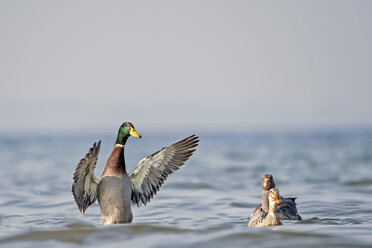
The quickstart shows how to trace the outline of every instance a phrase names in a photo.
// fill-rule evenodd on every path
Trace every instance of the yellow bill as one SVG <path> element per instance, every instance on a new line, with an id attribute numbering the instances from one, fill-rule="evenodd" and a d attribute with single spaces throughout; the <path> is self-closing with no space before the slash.
<path id="1" fill-rule="evenodd" d="M 139 134 L 138 133 L 135 129 L 134 127 L 131 127 L 129 134 L 134 137 L 139 138 L 141 138 L 141 135 Z"/>

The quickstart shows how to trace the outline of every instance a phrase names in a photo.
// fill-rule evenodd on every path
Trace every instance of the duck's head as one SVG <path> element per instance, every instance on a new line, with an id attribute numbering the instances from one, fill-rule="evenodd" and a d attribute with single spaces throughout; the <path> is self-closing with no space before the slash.
<path id="1" fill-rule="evenodd" d="M 261 185 L 263 190 L 269 191 L 270 189 L 275 188 L 275 183 L 273 179 L 273 176 L 270 174 L 265 174 L 262 179 L 262 185 Z"/>
<path id="2" fill-rule="evenodd" d="M 141 138 L 141 136 L 135 129 L 132 123 L 128 122 L 124 122 L 119 128 L 117 137 L 116 144 L 119 144 L 124 145 L 129 136 L 132 136 L 137 138 Z"/>
<path id="3" fill-rule="evenodd" d="M 271 205 L 279 204 L 279 205 L 283 204 L 283 202 L 280 198 L 279 191 L 277 188 L 271 188 L 269 192 L 269 199 L 270 205 L 273 204 Z"/>

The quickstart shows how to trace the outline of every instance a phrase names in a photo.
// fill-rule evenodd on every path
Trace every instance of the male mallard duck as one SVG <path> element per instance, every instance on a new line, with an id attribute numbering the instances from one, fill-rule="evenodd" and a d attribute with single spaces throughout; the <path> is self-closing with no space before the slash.
<path id="1" fill-rule="evenodd" d="M 248 225 L 251 226 L 262 227 L 271 226 L 282 225 L 280 219 L 276 210 L 276 206 L 280 205 L 284 202 L 280 199 L 279 190 L 276 188 L 271 188 L 268 195 L 269 209 L 268 213 L 261 215 L 260 217 L 250 221 Z"/>
<path id="2" fill-rule="evenodd" d="M 250 220 L 253 221 L 256 219 L 262 218 L 262 216 L 266 216 L 269 210 L 269 202 L 268 198 L 269 190 L 275 187 L 275 183 L 271 174 L 265 174 L 262 180 L 262 204 L 258 205 L 251 215 Z M 281 220 L 302 220 L 301 216 L 298 214 L 295 201 L 296 198 L 286 198 L 280 197 L 284 204 L 278 205 L 277 204 L 276 211 L 277 214 Z"/>
<path id="3" fill-rule="evenodd" d="M 195 150 L 194 148 L 198 145 L 198 137 L 192 135 L 158 151 L 140 161 L 135 169 L 128 176 L 124 158 L 124 146 L 129 136 L 140 138 L 141 137 L 130 122 L 125 122 L 120 126 L 115 145 L 100 179 L 94 176 L 93 172 L 97 161 L 100 148 L 100 141 L 91 148 L 89 152 L 80 162 L 77 167 L 73 176 L 72 193 L 79 210 L 83 214 L 88 207 L 98 199 L 101 213 L 101 224 L 131 223 L 133 218 L 131 207 L 132 202 L 138 206 L 147 204 L 160 188 L 168 176 L 178 169 L 188 160 Z"/>

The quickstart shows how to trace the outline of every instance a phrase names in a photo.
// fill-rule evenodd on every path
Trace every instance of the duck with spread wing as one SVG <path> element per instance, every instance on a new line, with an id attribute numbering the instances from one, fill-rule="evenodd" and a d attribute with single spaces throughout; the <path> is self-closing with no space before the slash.
<path id="1" fill-rule="evenodd" d="M 131 173 L 127 174 L 124 156 L 124 146 L 129 136 L 140 138 L 141 137 L 130 122 L 125 122 L 120 126 L 114 148 L 109 157 L 104 170 L 100 178 L 94 176 L 94 171 L 98 157 L 101 142 L 95 143 L 86 156 L 80 162 L 77 167 L 73 176 L 72 193 L 79 210 L 83 215 L 86 209 L 98 199 L 101 213 L 101 224 L 131 223 L 133 218 L 131 207 L 132 203 L 138 206 L 147 204 L 159 190 L 168 176 L 181 167 L 192 155 L 199 141 L 197 136 L 192 135 L 158 151 L 140 161 L 137 166 Z"/>

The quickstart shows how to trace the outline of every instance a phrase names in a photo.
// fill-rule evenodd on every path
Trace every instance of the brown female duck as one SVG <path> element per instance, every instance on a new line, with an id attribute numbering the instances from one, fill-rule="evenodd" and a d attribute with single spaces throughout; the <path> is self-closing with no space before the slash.
<path id="1" fill-rule="evenodd" d="M 258 205 L 251 215 L 250 221 L 254 221 L 261 218 L 267 214 L 269 210 L 269 201 L 268 197 L 270 189 L 275 188 L 275 183 L 271 174 L 265 174 L 262 180 L 262 185 L 261 183 L 262 191 L 262 204 Z M 280 197 L 284 204 L 276 205 L 276 212 L 278 216 L 281 220 L 302 220 L 301 216 L 298 214 L 295 201 L 296 198 L 286 198 Z"/>
<path id="2" fill-rule="evenodd" d="M 279 190 L 276 188 L 271 188 L 268 193 L 268 197 L 269 207 L 268 213 L 261 215 L 260 217 L 250 221 L 248 225 L 251 226 L 262 227 L 271 226 L 282 225 L 282 221 L 281 223 L 277 210 L 276 212 L 276 206 L 280 205 L 284 202 L 280 199 Z"/>

